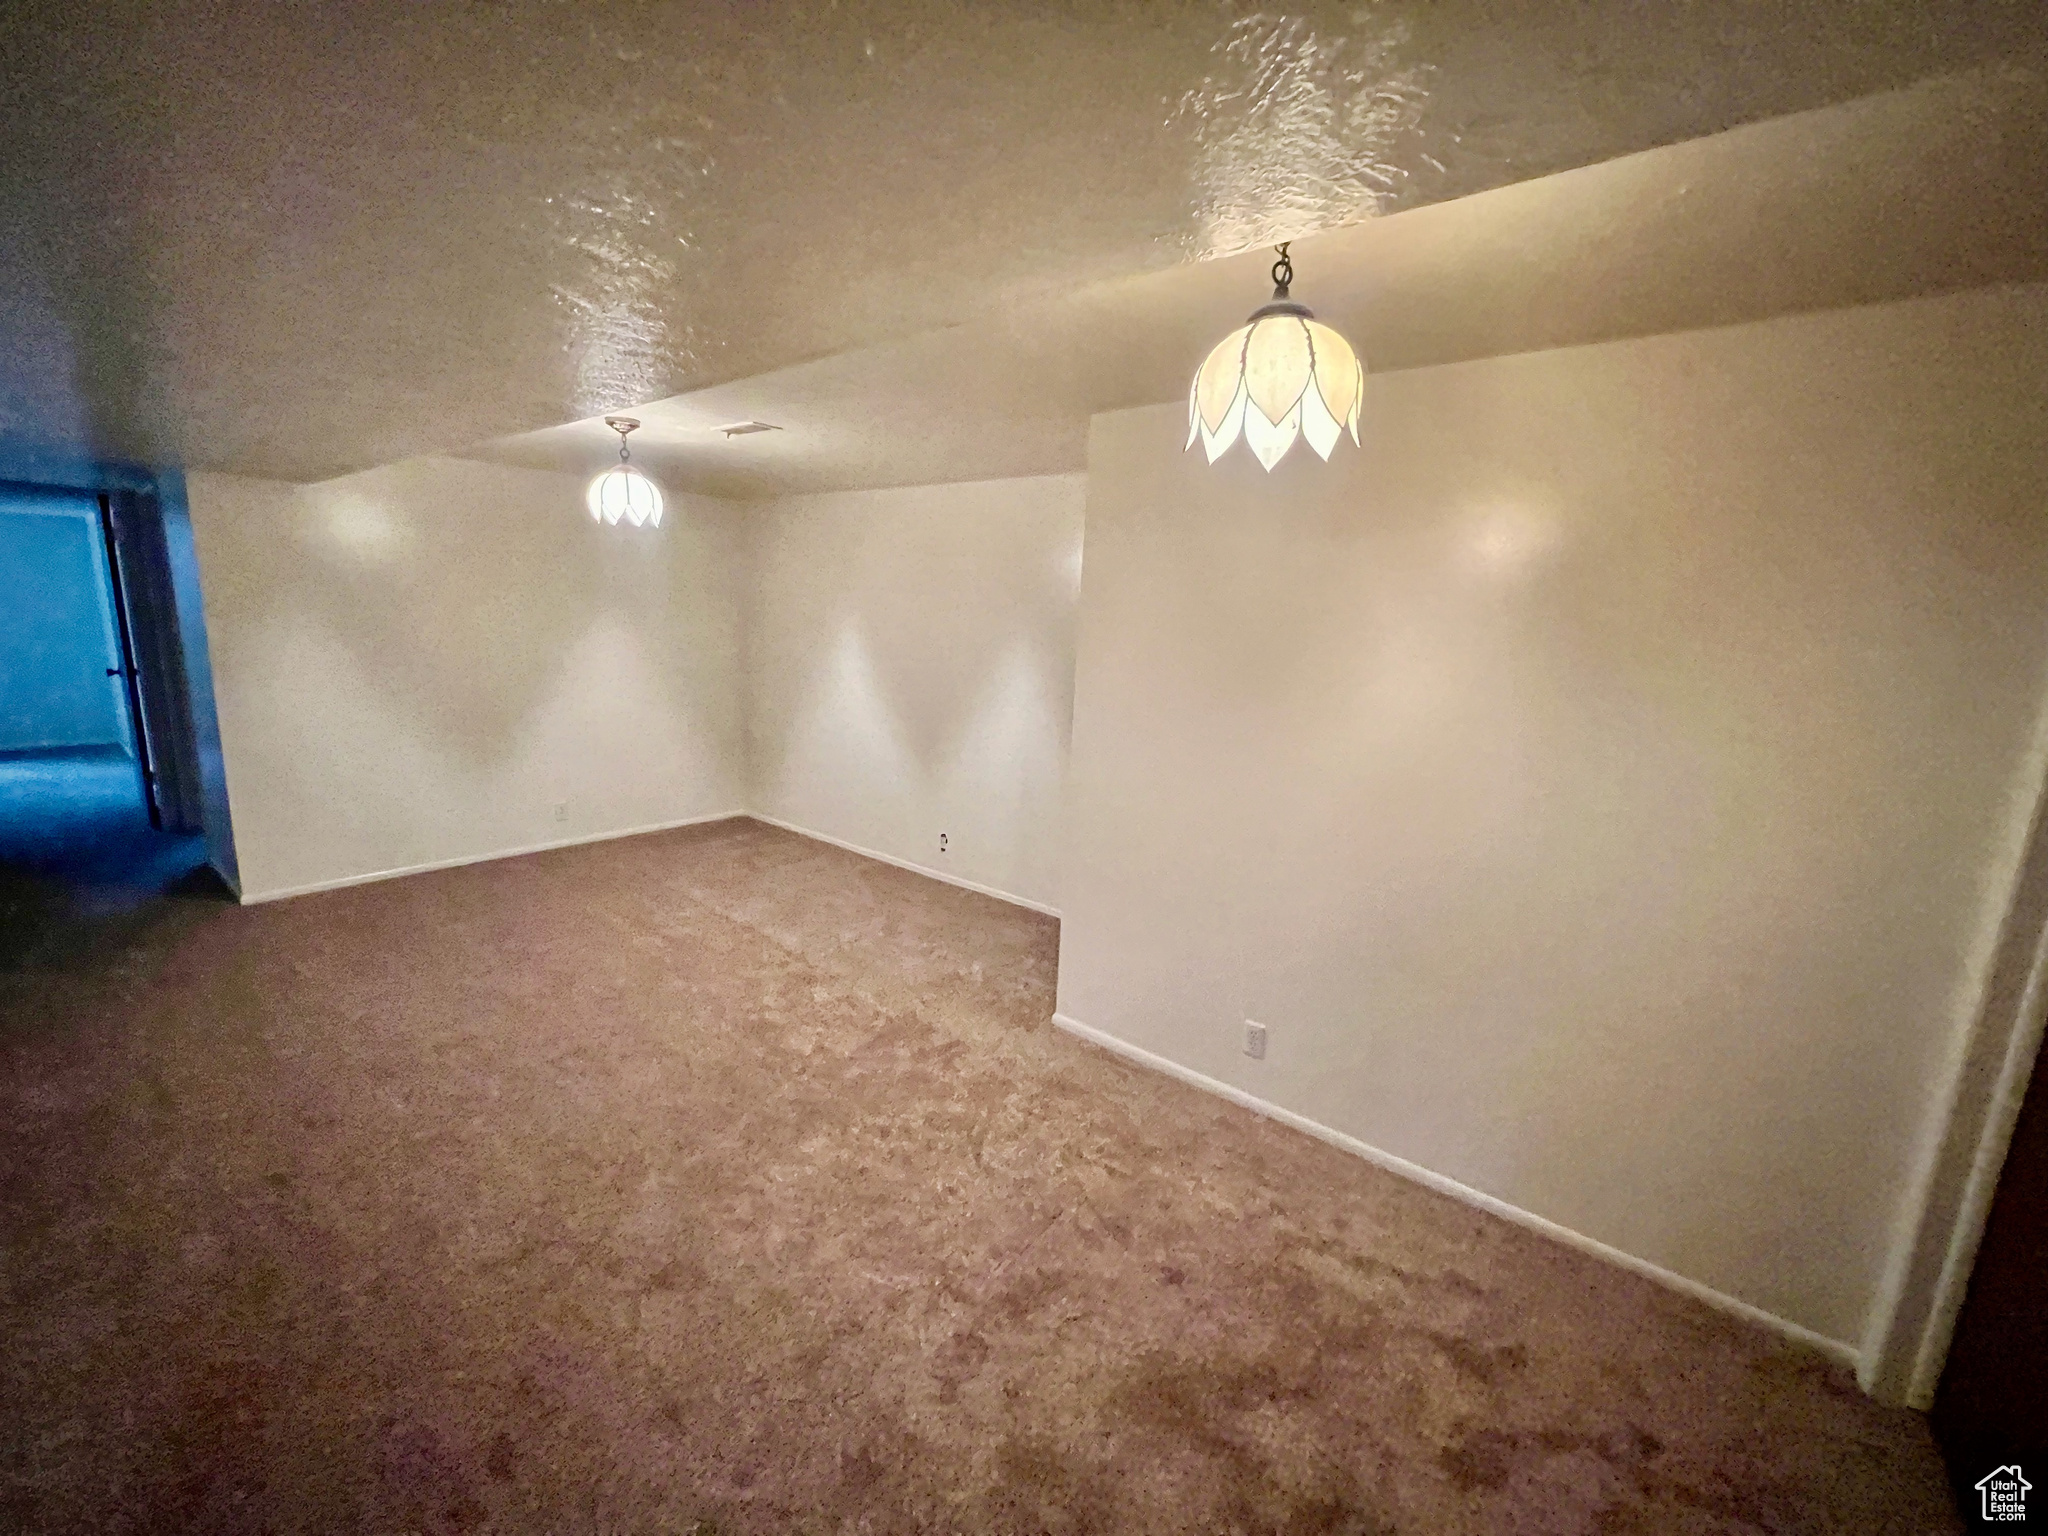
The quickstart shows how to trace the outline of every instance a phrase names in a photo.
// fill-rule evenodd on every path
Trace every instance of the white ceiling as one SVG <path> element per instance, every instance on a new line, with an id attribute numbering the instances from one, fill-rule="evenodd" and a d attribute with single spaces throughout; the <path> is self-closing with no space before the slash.
<path id="1" fill-rule="evenodd" d="M 1296 294 L 1346 333 L 1377 372 L 1897 298 L 1998 282 L 2048 279 L 2048 73 L 2002 65 L 1353 225 L 1295 242 Z M 1091 413 L 1181 397 L 1205 349 L 1268 295 L 1270 251 L 1262 250 L 1004 305 L 967 323 L 682 394 L 639 408 L 634 458 L 670 486 L 735 497 L 1059 472 L 1082 467 Z M 597 418 L 485 443 L 469 456 L 588 474 L 614 458 L 618 439 Z M 786 430 L 727 440 L 716 428 L 752 417 Z"/>
<path id="2" fill-rule="evenodd" d="M 1662 5 L 1633 0 L 1305 0 L 1282 11 L 1243 0 L 755 0 L 689 4 L 634 0 L 362 0 L 326 5 L 256 0 L 13 0 L 0 33 L 0 440 L 305 480 L 690 393 L 936 328 L 1026 313 L 1035 299 L 1433 204 L 1887 89 L 2029 47 L 2039 31 L 2039 0 L 1724 0 Z"/>

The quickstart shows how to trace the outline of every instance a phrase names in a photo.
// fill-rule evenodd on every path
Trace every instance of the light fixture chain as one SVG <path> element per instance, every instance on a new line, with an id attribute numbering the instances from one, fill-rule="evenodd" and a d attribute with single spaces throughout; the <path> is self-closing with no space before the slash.
<path id="1" fill-rule="evenodd" d="M 1279 259 L 1275 262 L 1271 270 L 1271 275 L 1275 285 L 1275 300 L 1289 298 L 1289 290 L 1294 273 L 1288 253 L 1291 242 L 1284 242 L 1276 247 Z"/>

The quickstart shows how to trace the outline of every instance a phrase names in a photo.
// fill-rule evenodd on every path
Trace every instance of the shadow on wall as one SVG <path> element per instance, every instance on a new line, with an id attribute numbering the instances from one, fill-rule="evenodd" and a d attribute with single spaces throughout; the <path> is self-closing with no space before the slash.
<path id="1" fill-rule="evenodd" d="M 847 615 L 839 619 L 826 664 L 819 668 L 793 718 L 793 736 L 813 737 L 830 728 L 834 716 L 859 725 L 861 735 L 880 759 L 898 764 L 900 773 L 941 774 L 983 757 L 1010 760 L 1018 753 L 1064 742 L 1068 715 L 1057 707 L 1068 691 L 1070 680 L 1053 666 L 1062 636 L 1028 620 L 1018 622 L 1011 633 L 977 637 L 951 667 L 944 647 L 916 651 L 900 630 L 878 638 L 872 616 Z M 932 678 L 935 686 L 921 693 L 915 685 L 919 675 Z"/>
<path id="2" fill-rule="evenodd" d="M 1081 477 L 1062 475 L 797 496 L 761 507 L 748 524 L 754 545 L 747 630 L 748 718 L 753 806 L 772 818 L 1051 908 L 1057 908 L 1058 812 L 1072 713 L 1073 628 L 1082 536 Z"/>
<path id="3" fill-rule="evenodd" d="M 571 478 L 547 475 L 544 484 L 562 489 L 560 508 L 535 505 L 532 473 L 463 461 L 423 458 L 299 489 L 287 526 L 260 531 L 266 547 L 248 552 L 261 579 L 240 582 L 246 603 L 239 644 L 261 644 L 281 627 L 302 631 L 307 615 L 349 655 L 360 678 L 373 679 L 382 701 L 400 719 L 433 721 L 436 748 L 479 770 L 515 756 L 531 718 L 560 694 L 575 655 L 608 625 L 633 633 L 636 615 L 672 601 L 668 543 L 691 537 L 685 517 L 675 516 L 658 531 L 590 527 Z M 597 546 L 588 552 L 565 546 L 565 529 Z M 642 626 L 634 637 L 642 647 L 654 642 Z"/>
<path id="4" fill-rule="evenodd" d="M 735 812 L 740 807 L 733 521 L 723 504 L 677 495 L 659 530 L 593 524 L 577 476 L 456 459 L 416 459 L 313 486 L 195 473 L 190 484 L 203 554 L 245 894 L 256 900 L 352 880 Z"/>
<path id="5" fill-rule="evenodd" d="M 825 627 L 837 633 L 836 660 L 859 677 L 917 766 L 932 772 L 959 758 L 993 704 L 1012 691 L 1020 657 L 1061 658 L 1069 648 L 1074 591 L 1070 573 L 1048 555 L 1046 535 L 1038 520 L 964 516 L 950 528 L 926 524 L 916 601 L 903 601 L 904 573 L 899 549 L 848 518 L 843 530 L 851 539 L 839 547 L 844 582 Z M 823 673 L 816 682 L 818 707 L 830 707 L 836 679 Z"/>

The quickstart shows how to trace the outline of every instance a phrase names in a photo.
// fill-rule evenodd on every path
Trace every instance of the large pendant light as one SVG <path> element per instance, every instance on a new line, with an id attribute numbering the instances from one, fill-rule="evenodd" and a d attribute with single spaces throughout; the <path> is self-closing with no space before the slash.
<path id="1" fill-rule="evenodd" d="M 631 464 L 626 436 L 640 425 L 636 418 L 622 417 L 605 417 L 605 424 L 620 434 L 620 463 L 592 480 L 586 492 L 586 505 L 593 520 L 616 526 L 624 518 L 634 526 L 658 527 L 663 513 L 663 499 L 659 487 Z"/>
<path id="2" fill-rule="evenodd" d="M 1358 444 L 1358 418 L 1363 389 L 1363 366 L 1347 341 L 1289 296 L 1293 272 L 1286 243 L 1272 269 L 1275 296 L 1212 350 L 1195 375 L 1190 393 L 1187 449 L 1200 437 L 1211 464 L 1241 436 L 1269 472 L 1302 434 L 1325 461 L 1345 429 Z"/>

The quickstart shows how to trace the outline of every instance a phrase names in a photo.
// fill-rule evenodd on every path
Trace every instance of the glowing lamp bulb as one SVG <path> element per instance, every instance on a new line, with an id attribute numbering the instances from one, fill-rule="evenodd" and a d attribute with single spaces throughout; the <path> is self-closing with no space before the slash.
<path id="1" fill-rule="evenodd" d="M 593 521 L 615 526 L 623 519 L 635 526 L 659 527 L 663 510 L 663 499 L 659 486 L 629 463 L 628 434 L 639 427 L 639 421 L 629 417 L 606 417 L 604 423 L 620 435 L 620 462 L 591 480 L 586 492 L 586 506 Z"/>
<path id="2" fill-rule="evenodd" d="M 586 495 L 586 505 L 593 520 L 616 526 L 623 519 L 635 526 L 659 527 L 663 511 L 663 499 L 659 488 L 653 481 L 629 464 L 622 464 L 597 476 L 590 482 Z"/>

